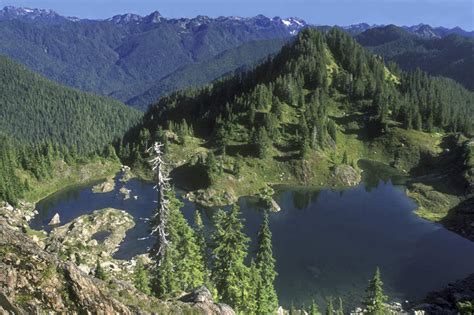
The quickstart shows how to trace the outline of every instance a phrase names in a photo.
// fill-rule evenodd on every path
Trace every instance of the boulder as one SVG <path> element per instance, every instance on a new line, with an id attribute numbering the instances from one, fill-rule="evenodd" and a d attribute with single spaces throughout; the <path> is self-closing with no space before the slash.
<path id="1" fill-rule="evenodd" d="M 229 306 L 225 304 L 221 303 L 215 303 L 210 292 L 204 285 L 194 291 L 180 298 L 180 301 L 188 303 L 193 303 L 195 308 L 199 310 L 204 314 L 210 314 L 231 315 L 235 315 L 234 310 Z"/>
<path id="2" fill-rule="evenodd" d="M 347 165 L 338 165 L 334 170 L 334 175 L 337 181 L 343 185 L 348 186 L 355 186 L 359 184 L 361 180 L 361 176 L 360 173 L 351 166 Z"/>
<path id="3" fill-rule="evenodd" d="M 113 178 L 108 178 L 105 182 L 98 184 L 92 187 L 92 192 L 95 193 L 107 193 L 113 191 L 115 188 L 115 182 Z"/>
<path id="4" fill-rule="evenodd" d="M 130 199 L 130 196 L 131 190 L 128 189 L 124 187 L 123 187 L 119 189 L 120 193 L 124 196 L 124 200 L 126 200 Z"/>
<path id="5" fill-rule="evenodd" d="M 276 201 L 272 198 L 271 197 L 270 204 L 270 210 L 273 212 L 277 212 L 281 211 L 281 208 Z"/>
<path id="6" fill-rule="evenodd" d="M 59 214 L 57 212 L 52 218 L 48 224 L 49 225 L 51 226 L 55 225 L 59 225 L 61 223 Z"/>
<path id="7" fill-rule="evenodd" d="M 212 295 L 208 289 L 204 286 L 200 287 L 194 291 L 182 297 L 181 296 L 181 301 L 185 302 L 202 303 L 212 302 L 213 300 Z"/>

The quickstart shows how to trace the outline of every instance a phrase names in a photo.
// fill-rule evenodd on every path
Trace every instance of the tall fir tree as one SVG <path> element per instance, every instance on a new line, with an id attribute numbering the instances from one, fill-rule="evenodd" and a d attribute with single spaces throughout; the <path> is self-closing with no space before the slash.
<path id="1" fill-rule="evenodd" d="M 209 257 L 208 252 L 208 248 L 206 240 L 205 228 L 204 225 L 200 212 L 197 208 L 194 215 L 194 229 L 196 236 L 196 240 L 197 244 L 199 247 L 203 262 L 203 265 L 206 265 Z"/>
<path id="2" fill-rule="evenodd" d="M 310 308 L 309 313 L 309 315 L 321 315 L 320 311 L 319 310 L 318 306 L 314 300 L 313 298 Z"/>
<path id="3" fill-rule="evenodd" d="M 248 278 L 249 274 L 249 268 L 244 264 L 244 260 L 247 254 L 249 238 L 243 232 L 243 221 L 240 217 L 240 208 L 235 204 L 232 209 L 227 213 L 222 210 L 218 210 L 214 215 L 214 230 L 211 236 L 212 246 L 212 256 L 211 271 L 212 279 L 218 292 L 219 300 L 232 306 L 239 312 L 245 313 L 246 307 L 246 298 L 250 294 Z"/>
<path id="4" fill-rule="evenodd" d="M 334 315 L 334 314 L 333 298 L 329 297 L 327 301 L 326 313 L 324 314 L 329 315 Z"/>
<path id="5" fill-rule="evenodd" d="M 381 279 L 380 269 L 377 267 L 374 277 L 369 282 L 369 284 L 366 290 L 366 297 L 364 301 L 364 305 L 369 315 L 381 315 L 385 314 L 386 309 L 384 304 L 389 298 L 384 294 L 383 289 L 383 283 Z"/>
<path id="6" fill-rule="evenodd" d="M 206 161 L 206 168 L 209 180 L 211 184 L 215 184 L 220 173 L 219 166 L 215 155 L 214 152 L 210 151 L 207 156 Z"/>
<path id="7" fill-rule="evenodd" d="M 342 298 L 340 296 L 338 299 L 338 309 L 336 311 L 336 315 L 344 315 L 344 311 Z"/>
<path id="8" fill-rule="evenodd" d="M 140 291 L 148 295 L 151 294 L 150 283 L 149 273 L 147 269 L 145 267 L 141 259 L 138 259 L 134 270 L 133 278 L 133 282 L 136 288 Z"/>
<path id="9" fill-rule="evenodd" d="M 99 259 L 97 259 L 96 264 L 94 275 L 97 278 L 105 281 L 106 279 L 107 281 L 107 276 L 106 272 L 103 268 L 101 264 Z"/>
<path id="10" fill-rule="evenodd" d="M 256 258 L 256 264 L 259 271 L 261 280 L 257 290 L 258 294 L 257 309 L 257 314 L 268 314 L 275 313 L 278 307 L 278 298 L 274 286 L 274 282 L 277 275 L 275 268 L 275 261 L 272 250 L 272 235 L 269 226 L 268 214 L 265 213 L 258 235 Z"/>

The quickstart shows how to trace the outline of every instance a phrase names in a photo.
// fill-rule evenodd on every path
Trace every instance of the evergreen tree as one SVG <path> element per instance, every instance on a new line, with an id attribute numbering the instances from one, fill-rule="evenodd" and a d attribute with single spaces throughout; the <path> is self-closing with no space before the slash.
<path id="1" fill-rule="evenodd" d="M 309 315 L 321 315 L 321 312 L 320 314 L 318 306 L 315 302 L 313 298 L 310 308 Z"/>
<path id="2" fill-rule="evenodd" d="M 189 225 L 180 210 L 183 205 L 174 195 L 174 191 L 171 189 L 166 192 L 169 205 L 169 210 L 167 222 L 166 221 L 168 245 L 164 253 L 161 264 L 156 266 L 155 271 L 154 288 L 155 292 L 158 296 L 165 297 L 173 294 L 179 292 L 191 290 L 205 283 L 205 267 L 203 264 L 204 260 L 194 232 Z M 156 246 L 151 253 L 156 255 Z"/>
<path id="3" fill-rule="evenodd" d="M 244 285 L 246 285 L 246 289 L 248 293 L 247 295 L 247 299 L 245 302 L 245 314 L 271 314 L 275 312 L 269 313 L 262 313 L 259 308 L 260 297 L 261 291 L 259 291 L 261 284 L 262 280 L 259 268 L 253 259 L 252 259 L 249 270 L 249 276 L 248 283 Z"/>
<path id="4" fill-rule="evenodd" d="M 373 279 L 369 281 L 369 284 L 366 290 L 366 297 L 364 301 L 364 306 L 366 307 L 368 314 L 373 315 L 381 315 L 385 314 L 385 308 L 384 303 L 389 299 L 383 292 L 383 283 L 381 279 L 380 269 L 377 266 Z"/>
<path id="5" fill-rule="evenodd" d="M 215 137 L 215 141 L 217 150 L 217 152 L 220 152 L 220 154 L 225 154 L 228 138 L 228 129 L 230 128 L 226 128 L 223 123 L 220 123 L 217 129 Z"/>
<path id="6" fill-rule="evenodd" d="M 311 153 L 311 147 L 309 142 L 307 139 L 304 139 L 300 140 L 300 150 L 301 158 L 304 159 L 308 159 Z"/>
<path id="7" fill-rule="evenodd" d="M 208 260 L 207 245 L 205 233 L 205 229 L 200 212 L 197 208 L 194 217 L 194 228 L 196 236 L 196 241 L 200 249 L 201 255 L 203 259 L 203 265 L 206 265 Z"/>
<path id="8" fill-rule="evenodd" d="M 217 162 L 217 160 L 213 152 L 209 150 L 209 152 L 206 159 L 206 167 L 208 176 L 211 184 L 215 184 L 218 178 L 220 171 L 219 166 Z"/>
<path id="9" fill-rule="evenodd" d="M 344 311 L 342 298 L 340 297 L 339 296 L 338 301 L 339 302 L 338 309 L 336 311 L 336 315 L 344 315 Z"/>
<path id="10" fill-rule="evenodd" d="M 327 303 L 326 311 L 326 315 L 334 315 L 333 298 L 331 297 L 329 297 Z"/>
<path id="11" fill-rule="evenodd" d="M 348 161 L 347 151 L 344 151 L 343 157 L 342 160 L 342 164 L 347 165 L 349 164 Z"/>
<path id="12" fill-rule="evenodd" d="M 260 127 L 256 133 L 254 140 L 254 145 L 256 146 L 257 150 L 257 154 L 259 158 L 266 158 L 269 153 L 270 149 L 271 149 L 272 143 L 265 128 L 261 127 Z"/>
<path id="13" fill-rule="evenodd" d="M 107 279 L 107 275 L 100 262 L 99 259 L 97 259 L 96 264 L 94 275 L 97 278 L 105 281 Z"/>
<path id="14" fill-rule="evenodd" d="M 211 271 L 212 279 L 218 292 L 219 300 L 232 306 L 239 312 L 245 312 L 246 297 L 250 294 L 246 291 L 248 288 L 248 278 L 249 272 L 248 267 L 244 265 L 244 260 L 247 254 L 249 238 L 243 232 L 243 221 L 240 217 L 240 208 L 235 204 L 232 209 L 227 213 L 221 210 L 217 211 L 213 217 L 214 223 L 214 230 L 211 236 L 212 246 L 212 266 Z"/>
<path id="15" fill-rule="evenodd" d="M 335 142 L 337 142 L 337 130 L 335 122 L 331 119 L 330 119 L 327 126 L 328 132 L 330 136 L 334 141 Z"/>
<path id="16" fill-rule="evenodd" d="M 295 309 L 293 301 L 292 300 L 291 305 L 289 311 L 289 315 L 296 315 L 296 309 Z"/>
<path id="17" fill-rule="evenodd" d="M 276 292 L 274 288 L 274 281 L 277 275 L 275 268 L 275 260 L 272 251 L 272 237 L 269 225 L 268 214 L 265 213 L 258 235 L 256 258 L 256 264 L 259 270 L 261 281 L 258 287 L 258 299 L 257 303 L 258 309 L 258 314 L 268 314 L 275 313 L 278 307 L 278 300 Z"/>
<path id="18" fill-rule="evenodd" d="M 239 176 L 241 171 L 242 167 L 243 160 L 241 155 L 238 154 L 235 158 L 234 161 L 233 167 L 233 171 L 234 175 Z"/>
<path id="19" fill-rule="evenodd" d="M 272 105 L 271 112 L 280 120 L 282 119 L 283 111 L 283 105 L 278 97 L 274 97 Z"/>
<path id="20" fill-rule="evenodd" d="M 151 294 L 150 284 L 150 280 L 148 270 L 145 268 L 143 263 L 141 259 L 138 259 L 136 263 L 136 264 L 133 276 L 133 282 L 136 288 L 140 291 L 148 295 Z"/>

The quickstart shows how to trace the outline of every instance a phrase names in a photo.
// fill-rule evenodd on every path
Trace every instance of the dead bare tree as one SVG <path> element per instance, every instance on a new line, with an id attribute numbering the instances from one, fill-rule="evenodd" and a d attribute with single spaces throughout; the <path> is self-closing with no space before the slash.
<path id="1" fill-rule="evenodd" d="M 157 238 L 158 243 L 156 248 L 152 252 L 156 259 L 157 265 L 160 266 L 165 256 L 166 251 L 169 243 L 167 230 L 170 200 L 166 197 L 170 189 L 169 178 L 168 173 L 164 159 L 163 144 L 155 142 L 153 146 L 146 151 L 151 154 L 152 158 L 149 162 L 154 172 L 154 176 L 155 184 L 154 189 L 157 191 L 159 199 L 157 203 L 157 208 L 153 218 L 154 225 L 151 234 Z"/>

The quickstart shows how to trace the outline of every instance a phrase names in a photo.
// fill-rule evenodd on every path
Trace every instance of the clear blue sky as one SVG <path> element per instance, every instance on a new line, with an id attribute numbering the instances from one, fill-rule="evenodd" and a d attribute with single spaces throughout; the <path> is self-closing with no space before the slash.
<path id="1" fill-rule="evenodd" d="M 313 24 L 345 25 L 363 22 L 381 24 L 413 25 L 420 23 L 425 23 L 435 26 L 444 26 L 449 27 L 460 26 L 468 30 L 474 30 L 474 0 L 0 0 L 0 7 L 10 5 L 52 9 L 64 15 L 86 18 L 105 18 L 118 14 L 129 12 L 144 15 L 152 11 L 158 10 L 166 17 L 193 17 L 197 15 L 207 15 L 212 17 L 233 15 L 244 16 L 254 16 L 258 14 L 263 14 L 271 17 L 275 16 L 288 17 L 293 16 L 302 18 Z"/>

